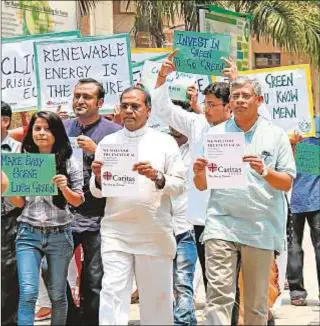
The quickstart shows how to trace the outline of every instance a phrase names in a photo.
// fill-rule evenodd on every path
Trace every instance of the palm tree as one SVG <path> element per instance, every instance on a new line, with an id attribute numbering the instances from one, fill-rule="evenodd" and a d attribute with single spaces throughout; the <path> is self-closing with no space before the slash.
<path id="1" fill-rule="evenodd" d="M 177 17 L 184 20 L 186 30 L 197 30 L 197 6 L 201 5 L 212 4 L 231 10 L 252 15 L 253 19 L 251 26 L 251 33 L 259 40 L 263 39 L 289 52 L 302 53 L 307 54 L 311 62 L 320 67 L 320 19 L 319 0 L 299 1 L 270 0 L 252 1 L 240 0 L 234 1 L 178 0 L 162 1 L 140 0 L 130 0 L 127 5 L 133 2 L 136 4 L 137 12 L 135 20 L 135 32 L 143 30 L 149 31 L 157 46 L 161 47 L 165 40 L 165 36 L 163 32 L 163 17 L 172 24 Z"/>
<path id="2" fill-rule="evenodd" d="M 251 26 L 252 35 L 256 37 L 258 41 L 263 39 L 289 52 L 302 53 L 307 54 L 311 62 L 320 67 L 320 0 L 314 0 L 305 1 L 267 0 L 254 1 L 244 0 L 231 1 L 205 0 L 160 0 L 156 1 L 152 0 L 128 0 L 128 6 L 134 2 L 136 6 L 136 12 L 134 31 L 136 36 L 138 31 L 145 31 L 150 32 L 152 38 L 157 47 L 162 47 L 165 41 L 164 24 L 164 18 L 170 26 L 177 18 L 184 20 L 185 30 L 197 30 L 197 6 L 213 4 L 238 12 L 253 15 L 253 20 Z M 100 1 L 92 0 L 78 0 L 81 15 L 89 14 L 90 10 Z"/>
<path id="3" fill-rule="evenodd" d="M 85 16 L 90 14 L 90 11 L 95 8 L 98 3 L 102 1 L 96 0 L 78 0 L 78 3 L 81 16 Z"/>

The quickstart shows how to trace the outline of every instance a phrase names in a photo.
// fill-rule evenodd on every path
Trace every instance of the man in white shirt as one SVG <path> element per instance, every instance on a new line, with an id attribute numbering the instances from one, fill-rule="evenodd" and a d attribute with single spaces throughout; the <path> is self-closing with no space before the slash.
<path id="1" fill-rule="evenodd" d="M 177 253 L 173 263 L 173 285 L 175 301 L 174 308 L 174 325 L 197 325 L 197 321 L 195 313 L 194 303 L 193 299 L 194 295 L 193 283 L 197 258 L 197 249 L 194 234 L 193 225 L 187 221 L 186 217 L 187 209 L 187 202 L 188 196 L 187 190 L 177 196 L 171 196 L 172 210 L 172 214 L 174 226 L 174 230 L 177 246 Z M 188 168 L 190 164 L 190 155 L 188 138 L 170 127 L 170 133 L 177 142 L 179 146 L 185 166 Z"/>
<path id="2" fill-rule="evenodd" d="M 174 105 L 169 96 L 168 87 L 166 81 L 166 76 L 177 69 L 172 61 L 175 51 L 163 63 L 159 72 L 155 90 L 152 93 L 152 100 L 153 114 L 158 116 L 167 124 L 183 135 L 188 138 L 190 162 L 195 162 L 193 161 L 203 153 L 198 151 L 202 148 L 203 136 L 212 126 L 217 125 L 227 120 L 231 117 L 231 112 L 229 108 L 229 84 L 224 82 L 215 83 L 208 85 L 204 91 L 205 99 L 205 114 L 198 114 L 194 112 L 188 112 L 180 106 Z M 207 280 L 205 274 L 205 269 L 204 246 L 198 241 L 204 229 L 204 221 L 209 194 L 209 191 L 201 192 L 195 188 L 192 181 L 193 175 L 192 168 L 192 164 L 189 164 L 189 180 L 191 180 L 188 190 L 188 201 L 187 220 L 194 225 L 197 248 L 199 259 L 201 265 L 204 284 L 205 288 L 207 287 Z M 223 72 L 231 80 L 237 76 L 237 70 L 236 66 L 232 61 L 225 59 L 227 66 Z"/>
<path id="3" fill-rule="evenodd" d="M 143 325 L 154 325 L 158 324 L 167 325 L 173 324 L 172 277 L 172 262 L 176 252 L 176 245 L 173 230 L 170 196 L 182 193 L 185 188 L 185 177 L 186 171 L 177 145 L 174 139 L 170 136 L 147 127 L 146 123 L 150 115 L 151 105 L 150 95 L 140 88 L 133 87 L 122 92 L 120 108 L 124 124 L 124 129 L 106 137 L 98 144 L 94 161 L 92 165 L 93 175 L 90 181 L 90 190 L 95 197 L 102 197 L 101 186 L 102 144 L 119 144 L 135 142 L 137 144 L 139 161 L 131 168 L 139 173 L 138 180 L 138 192 L 129 197 L 108 197 L 105 212 L 101 225 L 102 245 L 101 249 L 104 271 L 100 301 L 100 325 L 124 325 L 128 323 L 130 307 L 130 300 L 133 277 L 135 275 L 139 292 L 141 308 L 140 318 Z"/>

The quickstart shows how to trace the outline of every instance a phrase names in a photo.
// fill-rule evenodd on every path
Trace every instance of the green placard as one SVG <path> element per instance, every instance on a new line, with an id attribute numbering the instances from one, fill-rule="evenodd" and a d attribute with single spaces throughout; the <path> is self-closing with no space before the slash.
<path id="1" fill-rule="evenodd" d="M 297 172 L 300 173 L 315 175 L 320 175 L 320 146 L 306 144 L 304 143 L 299 143 L 296 147 L 296 153 L 295 158 L 296 160 Z"/>
<path id="2" fill-rule="evenodd" d="M 55 154 L 33 154 L 3 153 L 1 156 L 2 169 L 8 177 L 9 181 L 9 185 L 7 191 L 1 196 L 42 196 L 57 195 L 57 187 L 53 184 L 52 179 L 56 174 Z"/>
<path id="3" fill-rule="evenodd" d="M 179 50 L 174 59 L 177 71 L 186 72 L 196 74 L 220 76 L 222 75 L 222 71 L 225 65 L 223 61 L 219 58 L 224 57 L 228 58 L 230 54 L 231 35 L 203 33 L 186 31 L 178 31 L 174 30 L 174 48 Z"/>

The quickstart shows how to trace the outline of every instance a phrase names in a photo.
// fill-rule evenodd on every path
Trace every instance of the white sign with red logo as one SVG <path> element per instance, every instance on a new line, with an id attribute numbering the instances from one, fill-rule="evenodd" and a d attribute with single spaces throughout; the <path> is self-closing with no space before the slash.
<path id="1" fill-rule="evenodd" d="M 207 185 L 208 189 L 244 188 L 246 184 L 245 166 L 242 160 L 244 153 L 245 142 L 244 133 L 240 132 L 238 133 L 210 134 L 205 136 L 204 141 L 205 156 L 208 160 L 208 164 L 206 171 Z"/>
<path id="2" fill-rule="evenodd" d="M 103 166 L 101 172 L 102 193 L 104 197 L 120 197 L 131 196 L 138 191 L 138 176 L 137 172 L 132 171 L 133 165 L 138 162 L 138 149 L 136 143 L 126 144 L 101 144 Z"/>

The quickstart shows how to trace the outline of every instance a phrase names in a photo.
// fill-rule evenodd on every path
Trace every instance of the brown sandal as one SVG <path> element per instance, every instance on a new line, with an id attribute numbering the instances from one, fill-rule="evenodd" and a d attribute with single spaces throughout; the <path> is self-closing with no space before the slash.
<path id="1" fill-rule="evenodd" d="M 298 306 L 306 306 L 307 304 L 307 303 L 306 299 L 302 298 L 297 298 L 295 299 L 291 299 L 291 305 Z"/>

